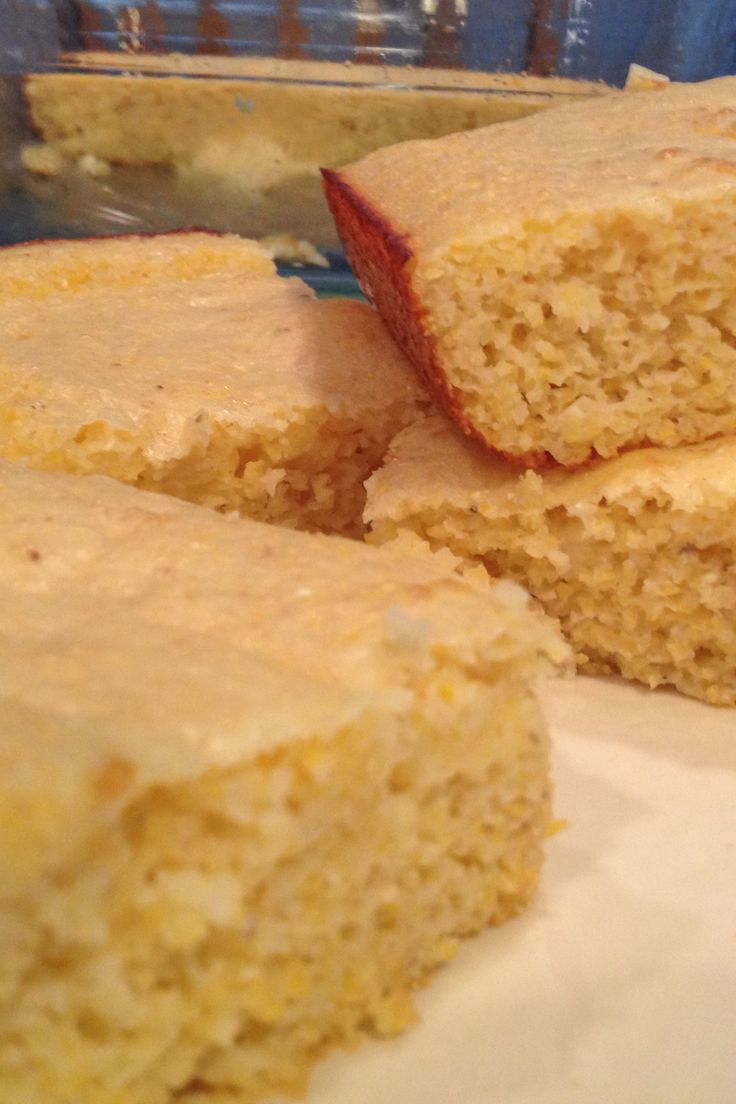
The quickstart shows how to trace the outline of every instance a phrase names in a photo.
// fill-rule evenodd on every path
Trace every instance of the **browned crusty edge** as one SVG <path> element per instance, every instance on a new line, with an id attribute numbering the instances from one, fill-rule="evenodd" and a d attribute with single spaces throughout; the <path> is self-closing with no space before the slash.
<path id="1" fill-rule="evenodd" d="M 378 310 L 395 340 L 437 401 L 464 433 L 478 441 L 495 454 L 499 454 L 468 420 L 440 364 L 433 337 L 424 326 L 425 310 L 412 286 L 411 277 L 414 256 L 406 237 L 394 230 L 369 202 L 344 179 L 339 170 L 322 169 L 326 196 L 349 262 L 365 294 Z M 539 469 L 558 465 L 548 452 L 539 451 L 523 454 L 500 453 L 510 462 L 523 467 Z"/>

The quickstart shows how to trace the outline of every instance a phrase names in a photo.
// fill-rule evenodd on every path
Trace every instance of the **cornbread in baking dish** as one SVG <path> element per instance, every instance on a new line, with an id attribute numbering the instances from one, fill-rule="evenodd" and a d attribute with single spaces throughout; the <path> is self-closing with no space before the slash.
<path id="1" fill-rule="evenodd" d="M 366 516 L 373 529 L 368 539 L 381 544 L 406 531 L 419 535 L 434 548 L 447 547 L 464 560 L 484 565 L 491 573 L 521 582 L 556 619 L 578 654 L 580 669 L 592 673 L 617 673 L 652 687 L 663 684 L 718 705 L 736 705 L 736 438 L 725 438 L 690 447 L 642 449 L 571 474 L 560 468 L 542 472 L 522 471 L 463 438 L 441 417 L 433 416 L 401 433 L 392 445 L 387 463 L 369 480 Z"/>
<path id="2" fill-rule="evenodd" d="M 383 456 L 392 436 L 412 420 L 426 401 L 411 369 L 391 339 L 376 312 L 362 302 L 335 299 L 319 301 L 303 282 L 231 270 L 148 283 L 138 275 L 129 287 L 111 285 L 136 270 L 135 255 L 148 264 L 153 238 L 129 243 L 102 240 L 71 248 L 86 250 L 82 267 L 93 276 L 76 293 L 48 292 L 40 310 L 33 282 L 25 293 L 0 300 L 0 456 L 26 460 L 34 467 L 78 474 L 103 473 L 144 489 L 162 491 L 225 511 L 233 510 L 276 523 L 355 535 L 362 533 L 363 482 Z M 58 248 L 34 246 L 26 255 L 38 262 L 40 285 L 47 286 Z M 18 252 L 13 248 L 0 253 L 0 283 L 17 280 Z M 174 256 L 166 269 L 193 258 Z M 161 248 L 169 249 L 176 239 L 165 237 Z M 122 269 L 116 263 L 127 248 Z"/>
<path id="3" fill-rule="evenodd" d="M 57 292 L 75 293 L 94 287 L 118 288 L 147 285 L 175 280 L 183 281 L 214 273 L 275 275 L 276 269 L 269 251 L 258 242 L 233 235 L 186 231 L 157 235 L 132 235 L 89 240 L 37 241 L 0 249 L 0 300 L 10 296 L 42 298 Z"/>
<path id="4" fill-rule="evenodd" d="M 565 649 L 554 630 L 531 614 L 518 587 L 461 580 L 447 555 L 370 548 L 361 542 L 293 532 L 135 490 L 105 478 L 56 476 L 0 461 L 0 1101 L 4 1104 L 154 1104 L 210 1100 L 247 1102 L 302 1087 L 309 1068 L 324 1049 L 402 1030 L 412 1019 L 411 991 L 453 954 L 460 938 L 516 914 L 528 902 L 537 880 L 549 811 L 548 744 L 529 681 L 543 657 L 563 659 Z"/>
<path id="5" fill-rule="evenodd" d="M 31 119 L 39 135 L 70 159 L 90 155 L 118 164 L 179 166 L 196 161 L 215 144 L 236 159 L 250 152 L 256 173 L 266 150 L 279 154 L 276 164 L 282 175 L 298 166 L 318 172 L 318 165 L 336 165 L 387 144 L 418 136 L 430 137 L 515 118 L 549 107 L 556 99 L 603 95 L 606 87 L 599 82 L 522 74 L 467 72 L 456 70 L 279 58 L 110 53 L 89 51 L 64 55 L 62 70 L 28 74 L 23 85 Z"/>
<path id="6" fill-rule="evenodd" d="M 561 106 L 534 117 L 432 141 L 396 145 L 326 177 L 327 193 L 351 263 L 397 339 L 457 423 L 487 446 L 526 466 L 541 467 L 553 460 L 570 467 L 647 443 L 670 447 L 736 431 L 736 270 L 733 263 L 736 218 L 736 77 L 691 85 L 663 85 L 650 92 L 621 92 Z"/>
<path id="7" fill-rule="evenodd" d="M 235 229 L 258 235 L 288 231 L 325 247 L 339 244 L 322 192 L 319 167 L 341 165 L 385 144 L 415 137 L 431 137 L 536 112 L 562 99 L 600 94 L 605 86 L 589 81 L 390 66 L 261 57 L 249 58 L 83 52 L 64 57 L 62 71 L 31 74 L 23 82 L 30 118 L 47 151 L 60 160 L 65 187 L 89 195 L 75 170 L 107 172 L 108 196 L 111 187 L 121 208 L 164 222 L 172 209 L 185 223 Z M 143 213 L 132 198 L 141 195 L 148 198 Z M 166 196 L 166 210 L 161 210 L 160 195 Z"/>

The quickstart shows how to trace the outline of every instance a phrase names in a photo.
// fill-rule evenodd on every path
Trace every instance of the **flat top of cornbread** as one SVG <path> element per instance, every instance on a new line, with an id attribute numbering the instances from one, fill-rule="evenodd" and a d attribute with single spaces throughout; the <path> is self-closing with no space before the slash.
<path id="1" fill-rule="evenodd" d="M 403 430 L 393 441 L 386 462 L 367 482 L 368 498 L 364 519 L 369 522 L 400 517 L 418 510 L 447 508 L 474 509 L 488 517 L 542 511 L 605 500 L 612 501 L 636 491 L 643 497 L 665 497 L 686 510 L 705 504 L 736 507 L 736 438 L 723 438 L 688 447 L 639 449 L 573 472 L 556 467 L 540 472 L 521 471 L 462 436 L 443 416 L 433 415 Z"/>
<path id="2" fill-rule="evenodd" d="M 434 87 L 455 91 L 472 89 L 533 94 L 540 98 L 556 93 L 581 94 L 602 91 L 605 86 L 597 82 L 560 77 L 537 77 L 524 74 L 490 73 L 434 68 L 364 64 L 360 63 L 255 57 L 194 56 L 174 53 L 165 55 L 145 54 L 132 54 L 88 51 L 64 55 L 64 65 L 81 67 L 88 71 L 120 71 L 133 74 L 159 73 L 231 78 L 269 79 L 290 82 L 304 81 L 355 84 L 402 86 L 419 86 L 423 89 Z M 58 74 L 33 74 L 31 81 L 50 76 L 55 78 Z"/>
<path id="3" fill-rule="evenodd" d="M 166 459 L 207 441 L 214 423 L 276 434 L 293 422 L 307 421 L 314 411 L 349 417 L 382 410 L 399 401 L 415 401 L 422 393 L 416 377 L 386 331 L 377 313 L 360 301 L 318 300 L 301 280 L 223 273 L 151 286 L 91 290 L 72 296 L 61 294 L 47 296 L 41 312 L 36 301 L 21 298 L 0 303 L 0 401 L 6 417 L 69 435 L 84 427 L 101 427 L 130 439 L 149 458 Z"/>
<path id="4" fill-rule="evenodd" d="M 148 236 L 135 235 L 82 240 L 37 241 L 0 249 L 0 299 L 13 294 L 39 299 L 57 291 L 77 292 L 92 282 L 98 287 L 128 287 L 175 279 L 186 280 L 212 272 L 235 272 L 274 275 L 276 269 L 270 254 L 259 242 L 229 234 L 187 231 Z"/>
<path id="5" fill-rule="evenodd" d="M 19 847 L 52 834 L 94 798 L 129 797 L 140 785 L 177 780 L 267 754 L 293 739 L 327 738 L 369 710 L 385 721 L 411 709 L 413 690 L 435 663 L 490 681 L 529 676 L 541 652 L 560 659 L 566 654 L 555 633 L 528 613 L 525 593 L 511 584 L 490 587 L 457 577 L 452 557 L 402 549 L 384 550 L 340 538 L 307 535 L 227 516 L 162 495 L 147 494 L 102 477 L 78 477 L 41 473 L 0 461 L 0 824 Z"/>
<path id="6" fill-rule="evenodd" d="M 736 186 L 736 77 L 726 77 L 698 84 L 664 84 L 648 92 L 617 92 L 556 107 L 523 119 L 437 139 L 403 143 L 374 152 L 338 174 L 398 233 L 409 235 L 413 250 L 419 254 L 465 240 L 471 242 L 512 233 L 529 220 L 538 226 L 563 214 L 580 219 L 596 209 L 648 204 L 721 190 L 727 192 Z"/>

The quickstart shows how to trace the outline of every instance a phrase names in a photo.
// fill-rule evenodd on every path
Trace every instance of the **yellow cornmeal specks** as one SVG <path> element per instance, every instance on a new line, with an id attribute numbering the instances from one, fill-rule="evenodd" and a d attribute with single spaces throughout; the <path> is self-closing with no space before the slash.
<path id="1" fill-rule="evenodd" d="M 0 460 L 0 1096 L 0 1104 L 171 1104 L 183 1098 L 253 1101 L 303 1090 L 310 1067 L 324 1050 L 402 1031 L 414 1018 L 411 992 L 453 955 L 459 938 L 515 915 L 534 893 L 549 822 L 548 747 L 530 681 L 543 662 L 565 662 L 567 650 L 549 625 L 531 614 L 518 587 L 458 576 L 452 557 L 417 548 L 376 549 L 356 541 L 294 532 L 139 491 L 105 478 L 47 474 Z"/>
<path id="2" fill-rule="evenodd" d="M 566 818 L 553 818 L 549 824 L 548 833 L 548 838 L 551 838 L 568 828 L 570 823 Z"/>
<path id="3" fill-rule="evenodd" d="M 450 703 L 454 700 L 454 692 L 452 684 L 447 683 L 445 684 L 441 684 L 438 688 L 438 692 L 443 701 Z"/>
<path id="4" fill-rule="evenodd" d="M 699 445 L 638 450 L 572 474 L 562 469 L 524 473 L 462 438 L 446 420 L 435 415 L 406 429 L 393 443 L 384 466 L 369 480 L 366 513 L 373 543 L 422 538 L 435 549 L 447 548 L 466 563 L 522 584 L 559 623 L 575 651 L 581 670 L 592 673 L 618 673 L 650 686 L 671 685 L 692 696 L 720 705 L 736 705 L 736 437 L 722 438 Z"/>

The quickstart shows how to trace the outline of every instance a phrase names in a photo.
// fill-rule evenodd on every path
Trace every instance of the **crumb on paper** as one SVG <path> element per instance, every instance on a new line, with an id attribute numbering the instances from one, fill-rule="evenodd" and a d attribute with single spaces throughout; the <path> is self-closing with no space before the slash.
<path id="1" fill-rule="evenodd" d="M 51 177 L 60 175 L 64 168 L 64 157 L 58 150 L 45 143 L 35 143 L 24 146 L 21 150 L 20 156 L 22 167 L 27 171 L 37 175 Z"/>

